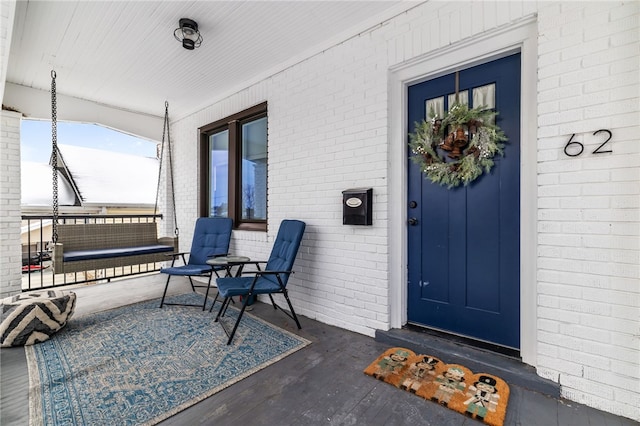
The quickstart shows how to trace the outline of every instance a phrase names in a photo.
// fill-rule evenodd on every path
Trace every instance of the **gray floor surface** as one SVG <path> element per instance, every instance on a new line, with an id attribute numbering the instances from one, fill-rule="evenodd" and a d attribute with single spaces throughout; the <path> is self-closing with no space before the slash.
<path id="1" fill-rule="evenodd" d="M 463 363 L 476 372 L 480 369 L 503 377 L 510 385 L 511 394 L 504 425 L 638 425 L 633 421 L 559 398 L 557 385 L 538 378 L 531 368 L 513 359 L 414 331 L 398 330 L 380 334 L 374 339 L 301 317 L 302 330 L 297 330 L 292 320 L 267 304 L 257 303 L 251 313 L 310 340 L 312 344 L 160 423 L 164 425 L 455 425 L 479 425 L 483 423 L 364 375 L 363 370 L 385 350 L 392 346 L 403 346 L 420 353 L 430 353 L 448 363 Z M 126 304 L 160 297 L 164 288 L 164 276 L 151 276 L 72 289 L 78 296 L 76 315 L 81 315 Z M 0 350 L 0 425 L 29 425 L 28 376 L 23 347 Z M 171 294 L 190 291 L 187 281 L 172 280 Z"/>

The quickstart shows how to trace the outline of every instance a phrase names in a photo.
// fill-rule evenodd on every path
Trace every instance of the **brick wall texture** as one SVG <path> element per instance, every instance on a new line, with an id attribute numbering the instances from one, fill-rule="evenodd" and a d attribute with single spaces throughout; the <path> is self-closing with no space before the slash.
<path id="1" fill-rule="evenodd" d="M 537 162 L 537 335 L 522 338 L 537 340 L 536 370 L 542 376 L 560 383 L 564 397 L 640 421 L 640 283 L 640 159 L 638 139 L 640 120 L 640 2 L 485 2 L 463 3 L 427 2 L 221 100 L 174 124 L 178 170 L 186 171 L 177 183 L 181 219 L 191 221 L 197 214 L 196 128 L 264 101 L 268 101 L 269 135 L 268 234 L 235 233 L 232 249 L 258 259 L 267 256 L 280 220 L 290 217 L 305 220 L 308 226 L 291 287 L 295 307 L 305 316 L 371 336 L 378 329 L 389 329 L 390 286 L 388 262 L 387 174 L 390 168 L 402 166 L 388 163 L 388 68 L 464 39 L 533 16 L 538 30 L 537 109 L 538 123 L 537 158 L 525 158 L 521 161 Z M 373 187 L 374 224 L 370 227 L 344 227 L 341 221 L 341 190 L 353 187 Z M 580 156 L 567 156 L 563 149 L 572 135 L 585 149 Z M 614 152 L 599 154 L 593 151 L 608 138 L 608 129 L 612 138 L 601 150 Z M 579 144 L 572 144 L 566 151 L 574 155 Z"/>
<path id="2" fill-rule="evenodd" d="M 535 199 L 537 223 L 536 332 L 521 339 L 536 342 L 535 366 L 540 376 L 559 382 L 566 398 L 640 421 L 640 143 L 640 1 L 575 2 L 446 2 L 430 1 L 414 7 L 223 98 L 211 100 L 211 106 L 172 122 L 176 199 L 182 249 L 189 249 L 194 219 L 198 216 L 198 128 L 267 100 L 268 104 L 268 233 L 234 232 L 231 251 L 266 260 L 281 219 L 297 217 L 308 224 L 290 285 L 292 302 L 301 315 L 367 335 L 390 327 L 390 289 L 404 284 L 393 281 L 389 269 L 389 209 L 387 180 L 391 170 L 402 168 L 404 164 L 391 164 L 389 152 L 389 69 L 428 54 L 436 62 L 439 54 L 456 49 L 456 43 L 529 20 L 537 28 L 537 100 L 529 100 L 537 105 L 537 140 L 522 141 L 537 146 L 537 158 L 521 158 L 537 170 L 537 194 L 524 194 Z M 342 226 L 341 191 L 352 187 L 373 187 L 373 227 Z M 18 155 L 10 142 L 13 136 L 2 127 L 2 209 L 13 209 L 4 201 L 12 199 L 17 184 L 4 177 Z M 611 131 L 611 138 L 601 150 L 613 152 L 594 153 L 607 138 Z M 2 250 L 5 243 L 5 222 L 2 218 Z"/>
<path id="3" fill-rule="evenodd" d="M 21 288 L 21 275 L 20 210 L 20 126 L 21 114 L 14 112 L 2 111 L 0 115 L 0 260 L 0 298 L 19 293 Z"/>
<path id="4" fill-rule="evenodd" d="M 197 170 L 192 167 L 197 157 L 196 128 L 266 100 L 269 118 L 269 230 L 266 236 L 237 232 L 231 248 L 256 258 L 267 256 L 280 220 L 289 216 L 307 221 L 309 227 L 297 263 L 291 291 L 295 306 L 306 316 L 368 335 L 389 327 L 390 283 L 388 265 L 387 175 L 390 167 L 388 152 L 388 68 L 456 42 L 537 14 L 538 76 L 537 86 L 538 122 L 537 159 L 526 158 L 521 161 L 536 161 L 538 181 L 537 334 L 522 339 L 537 339 L 537 373 L 561 384 L 564 397 L 639 421 L 640 391 L 640 270 L 640 159 L 638 137 L 640 128 L 639 35 L 640 2 L 497 2 L 452 3 L 428 2 L 212 104 L 207 108 L 174 124 L 179 170 L 189 170 L 178 183 L 181 210 L 177 216 L 191 219 L 196 216 L 197 192 L 191 182 L 197 182 Z M 370 227 L 344 227 L 341 222 L 341 190 L 353 187 L 374 187 L 374 225 Z M 568 157 L 563 150 L 572 134 L 585 148 L 580 156 Z M 611 130 L 611 140 L 601 149 L 612 153 L 592 153 L 608 136 L 608 132 L 593 133 L 601 129 Z"/>
<path id="5" fill-rule="evenodd" d="M 538 260 L 538 374 L 560 383 L 567 398 L 638 420 L 640 403 L 640 151 L 639 141 L 640 107 L 640 2 L 562 3 L 541 3 L 538 12 Z M 565 155 L 564 148 L 574 133 L 574 139 L 584 146 L 582 154 L 572 157 Z M 611 130 L 611 140 L 600 150 L 612 153 L 593 153 L 610 135 L 600 129 Z M 567 148 L 570 154 L 579 153 L 581 146 L 574 144 Z"/>

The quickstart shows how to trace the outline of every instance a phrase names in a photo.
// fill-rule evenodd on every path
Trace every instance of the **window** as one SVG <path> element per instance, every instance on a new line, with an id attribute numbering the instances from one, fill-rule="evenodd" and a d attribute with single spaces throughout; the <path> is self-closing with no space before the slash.
<path id="1" fill-rule="evenodd" d="M 200 188 L 200 214 L 204 217 L 232 217 L 235 229 L 266 230 L 267 210 L 267 106 L 266 102 L 200 128 Z"/>

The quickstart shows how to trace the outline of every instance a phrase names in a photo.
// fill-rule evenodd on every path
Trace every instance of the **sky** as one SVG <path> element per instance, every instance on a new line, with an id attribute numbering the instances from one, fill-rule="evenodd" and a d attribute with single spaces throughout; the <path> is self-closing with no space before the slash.
<path id="1" fill-rule="evenodd" d="M 156 143 L 145 139 L 139 138 L 108 128 L 93 124 L 63 122 L 57 121 L 57 144 L 72 145 L 148 157 L 156 157 Z M 21 160 L 40 163 L 48 163 L 51 155 L 52 137 L 51 121 L 23 119 L 21 125 Z"/>

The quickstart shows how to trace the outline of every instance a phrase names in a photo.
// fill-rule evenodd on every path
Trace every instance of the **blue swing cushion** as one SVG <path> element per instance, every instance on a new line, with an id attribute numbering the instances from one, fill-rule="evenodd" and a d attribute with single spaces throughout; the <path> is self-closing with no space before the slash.
<path id="1" fill-rule="evenodd" d="M 87 260 L 103 259 L 117 257 L 163 253 L 168 253 L 173 252 L 174 246 L 157 244 L 155 245 L 150 245 L 134 247 L 122 247 L 116 248 L 94 249 L 70 251 L 63 253 L 63 258 L 64 262 Z"/>

